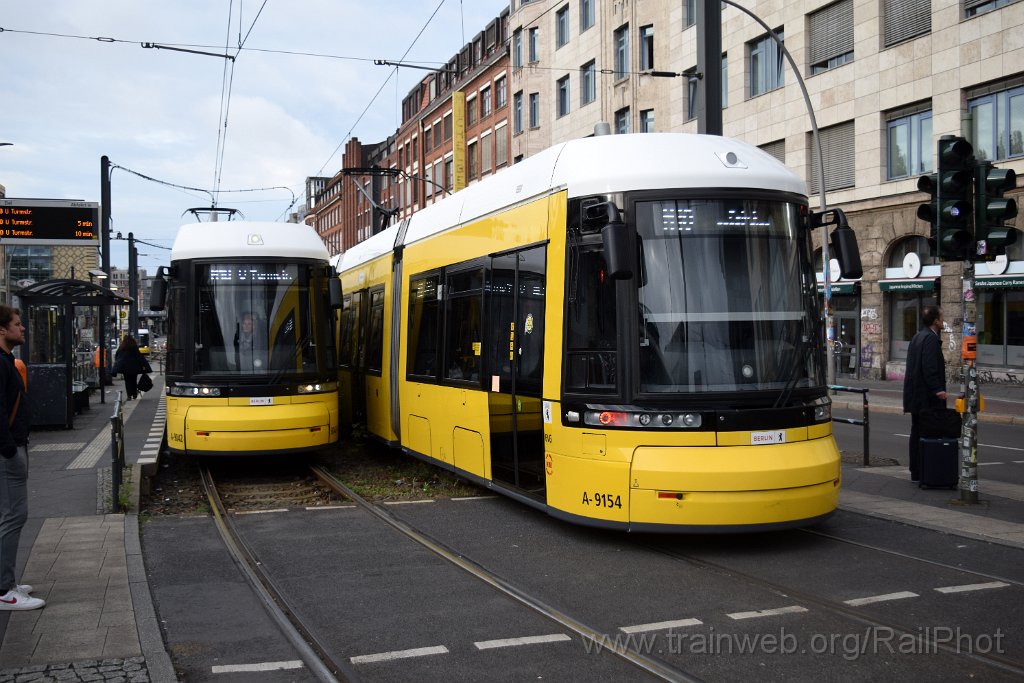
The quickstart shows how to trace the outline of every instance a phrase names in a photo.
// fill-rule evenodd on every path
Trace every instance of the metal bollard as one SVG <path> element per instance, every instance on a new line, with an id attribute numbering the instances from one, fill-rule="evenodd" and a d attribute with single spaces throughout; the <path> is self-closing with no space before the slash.
<path id="1" fill-rule="evenodd" d="M 111 441 L 112 513 L 121 512 L 119 499 L 124 465 L 124 455 L 125 451 L 124 440 L 124 425 L 122 399 L 122 394 L 118 390 L 113 414 L 110 419 L 111 423 Z"/>
<path id="2" fill-rule="evenodd" d="M 831 421 L 862 426 L 863 428 L 863 466 L 869 466 L 870 461 L 869 452 L 870 454 L 869 437 L 870 432 L 869 423 L 869 401 L 868 397 L 869 389 L 865 388 L 848 387 L 839 385 L 829 385 L 828 388 L 833 391 L 843 391 L 853 393 L 861 393 L 863 401 L 863 418 L 860 420 L 849 418 L 839 418 L 833 417 Z"/>

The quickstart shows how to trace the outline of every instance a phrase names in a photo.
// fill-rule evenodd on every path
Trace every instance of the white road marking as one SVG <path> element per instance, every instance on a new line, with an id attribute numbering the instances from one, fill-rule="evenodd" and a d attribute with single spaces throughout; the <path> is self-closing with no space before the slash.
<path id="1" fill-rule="evenodd" d="M 665 630 L 680 627 L 700 625 L 704 622 L 695 618 L 689 618 L 687 619 L 659 622 L 619 627 L 620 630 L 626 633 L 637 633 L 658 630 Z"/>
<path id="2" fill-rule="evenodd" d="M 807 612 L 808 610 L 801 606 L 790 606 L 780 608 L 756 611 L 742 612 L 727 614 L 728 617 L 737 620 L 770 616 L 793 613 L 798 613 Z"/>
<path id="3" fill-rule="evenodd" d="M 998 461 L 993 461 L 995 462 L 978 462 L 977 465 L 980 466 L 998 465 L 1002 465 L 1006 464 L 1006 463 Z"/>
<path id="4" fill-rule="evenodd" d="M 257 672 L 280 670 L 297 669 L 305 667 L 302 661 L 295 660 L 290 661 L 270 662 L 253 664 L 231 665 L 222 665 L 212 666 L 211 670 L 213 674 L 222 673 Z"/>
<path id="5" fill-rule="evenodd" d="M 980 444 L 979 442 L 978 446 L 979 448 L 990 449 L 988 448 L 1024 452 L 1024 448 L 997 445 L 989 444 Z M 893 436 L 909 438 L 909 434 L 903 434 L 897 433 Z M 1024 462 L 1023 460 L 1018 462 Z"/>
<path id="6" fill-rule="evenodd" d="M 858 606 L 875 603 L 902 599 L 920 597 L 915 593 L 907 591 L 900 592 L 873 596 L 848 600 L 844 601 L 845 604 L 852 606 Z"/>
<path id="7" fill-rule="evenodd" d="M 385 501 L 384 504 L 387 505 L 396 505 L 415 504 L 432 503 L 436 501 L 432 500 L 406 500 L 404 501 Z"/>
<path id="8" fill-rule="evenodd" d="M 459 497 L 452 498 L 449 500 L 456 501 L 467 501 L 480 500 L 495 499 L 500 496 L 494 495 L 485 495 L 483 496 Z"/>
<path id="9" fill-rule="evenodd" d="M 334 505 L 332 506 L 309 506 L 304 509 L 309 510 L 324 510 L 347 509 L 353 509 L 357 507 L 356 505 Z"/>
<path id="10" fill-rule="evenodd" d="M 258 514 L 277 513 L 286 512 L 290 511 L 286 508 L 281 508 L 277 509 L 258 510 L 238 511 L 234 511 L 233 514 L 238 515 L 254 515 Z"/>
<path id="11" fill-rule="evenodd" d="M 477 649 L 482 650 L 544 643 L 570 641 L 570 636 L 563 634 L 549 634 L 551 635 L 531 636 L 475 642 L 474 645 Z"/>
<path id="12" fill-rule="evenodd" d="M 994 582 L 943 587 L 935 588 L 937 592 L 948 594 L 1006 587 L 1011 584 L 999 581 L 992 581 Z"/>
<path id="13" fill-rule="evenodd" d="M 440 654 L 445 654 L 449 652 L 445 646 L 433 646 L 404 650 L 387 652 L 369 655 L 355 656 L 350 658 L 350 662 L 354 664 L 364 664 L 373 663 Z"/>

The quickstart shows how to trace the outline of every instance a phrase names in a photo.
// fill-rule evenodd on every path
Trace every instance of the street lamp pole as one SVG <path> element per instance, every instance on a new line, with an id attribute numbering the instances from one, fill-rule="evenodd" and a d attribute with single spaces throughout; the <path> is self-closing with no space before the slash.
<path id="1" fill-rule="evenodd" d="M 110 161 L 104 154 L 101 158 L 101 217 L 100 221 L 101 269 L 106 274 L 110 275 L 110 203 L 111 199 L 110 182 Z M 105 387 L 107 346 L 106 345 L 106 331 L 109 318 L 109 306 L 103 303 L 99 308 L 99 336 L 100 350 L 99 357 L 100 399 L 101 403 L 105 403 L 106 388 Z M 102 281 L 103 286 L 109 291 L 110 287 L 110 278 L 108 277 Z"/>

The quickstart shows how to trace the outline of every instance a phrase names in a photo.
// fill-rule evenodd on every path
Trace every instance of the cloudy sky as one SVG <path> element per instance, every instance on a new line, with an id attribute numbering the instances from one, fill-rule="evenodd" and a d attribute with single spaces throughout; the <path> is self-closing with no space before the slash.
<path id="1" fill-rule="evenodd" d="M 306 176 L 332 174 L 340 167 L 343 144 L 351 136 L 374 143 L 393 133 L 400 122 L 400 101 L 426 71 L 373 65 L 373 59 L 399 60 L 409 50 L 406 61 L 439 67 L 507 6 L 507 0 L 204 0 L 38 0 L 34 2 L 5 2 L 0 18 L 0 62 L 3 66 L 0 106 L 0 141 L 14 144 L 0 147 L 0 179 L 8 198 L 100 199 L 100 156 L 107 155 L 113 164 L 176 185 L 212 190 L 219 185 L 218 206 L 238 208 L 250 220 L 284 220 L 294 193 L 301 204 Z M 112 230 L 169 248 L 179 224 L 195 220 L 183 211 L 211 203 L 207 194 L 158 185 L 117 168 L 112 175 Z M 151 272 L 169 260 L 169 250 L 140 245 L 140 266 Z M 241 39 L 245 42 L 233 65 L 223 58 L 141 46 L 142 42 L 222 54 L 226 43 L 233 55 Z M 111 248 L 112 264 L 127 267 L 127 243 L 114 240 Z M 225 80 L 231 80 L 226 133 L 221 112 Z M 276 187 L 289 188 L 237 193 L 229 190 Z M 217 162 L 219 141 L 223 148 L 221 166 Z"/>

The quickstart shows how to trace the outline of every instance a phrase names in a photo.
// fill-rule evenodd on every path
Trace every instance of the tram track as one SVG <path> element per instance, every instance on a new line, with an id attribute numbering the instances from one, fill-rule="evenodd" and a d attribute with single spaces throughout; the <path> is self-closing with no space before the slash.
<path id="1" fill-rule="evenodd" d="M 659 554 L 701 570 L 712 572 L 731 580 L 803 602 L 871 629 L 888 629 L 902 636 L 917 639 L 925 651 L 941 652 L 954 657 L 964 657 L 998 671 L 1018 676 L 1024 676 L 1024 662 L 995 654 L 965 651 L 938 641 L 934 634 L 930 635 L 918 627 L 868 614 L 852 606 L 793 585 L 765 578 L 720 562 L 709 560 L 696 555 L 666 548 L 647 543 L 638 542 L 636 546 Z M 907 555 L 905 559 L 923 561 L 936 566 L 963 573 L 995 579 L 996 577 L 942 563 Z M 1006 581 L 1020 587 L 1022 582 Z M 857 542 L 849 542 L 857 546 L 867 545 Z M 866 546 L 874 551 L 883 549 Z M 897 551 L 888 554 L 901 556 Z M 819 534 L 830 539 L 828 534 Z"/>

